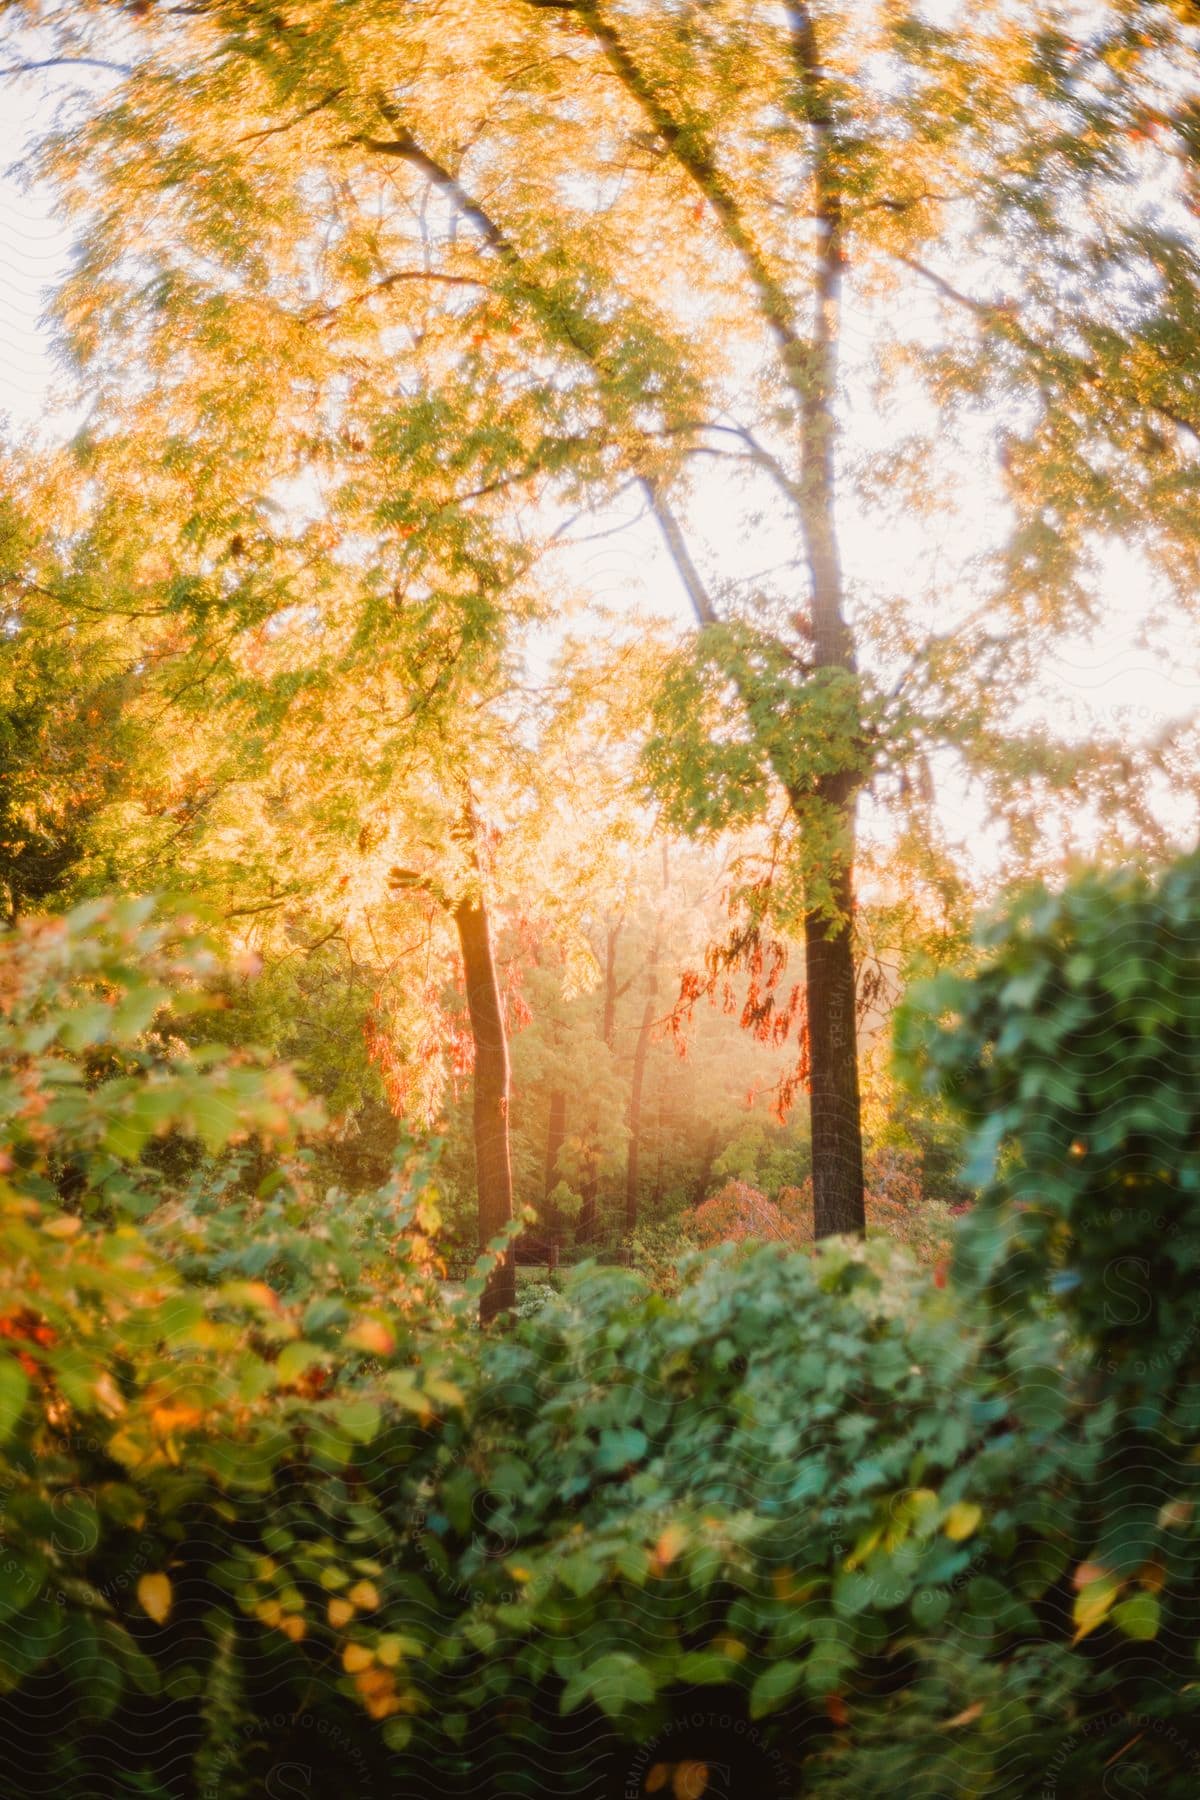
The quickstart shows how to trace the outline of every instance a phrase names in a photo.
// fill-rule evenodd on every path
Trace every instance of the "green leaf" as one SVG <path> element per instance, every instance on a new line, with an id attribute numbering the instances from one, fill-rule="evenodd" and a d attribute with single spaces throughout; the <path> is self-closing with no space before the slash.
<path id="1" fill-rule="evenodd" d="M 337 1424 L 353 1442 L 363 1444 L 368 1443 L 378 1436 L 382 1421 L 382 1413 L 379 1404 L 366 1398 L 342 1403 L 338 1407 L 336 1415 Z"/>
<path id="2" fill-rule="evenodd" d="M 750 1714 L 752 1719 L 759 1719 L 773 1712 L 805 1679 L 807 1665 L 796 1661 L 784 1660 L 771 1664 L 756 1680 L 750 1693 Z"/>
<path id="3" fill-rule="evenodd" d="M 622 1652 L 614 1652 L 602 1656 L 582 1670 L 567 1683 L 560 1701 L 560 1713 L 565 1714 L 577 1708 L 584 1700 L 592 1699 L 608 1717 L 617 1717 L 634 1706 L 648 1704 L 654 1697 L 654 1683 L 649 1671 L 631 1656 Z"/>
<path id="4" fill-rule="evenodd" d="M 1159 1602 L 1153 1594 L 1142 1591 L 1113 1607 L 1111 1616 L 1113 1621 L 1125 1636 L 1138 1641 L 1149 1641 L 1155 1639 L 1159 1627 L 1161 1612 Z"/>
<path id="5" fill-rule="evenodd" d="M 618 1430 L 606 1430 L 601 1433 L 596 1463 L 604 1472 L 615 1473 L 633 1463 L 640 1461 L 648 1447 L 648 1440 L 641 1430 L 631 1427 L 625 1427 Z"/>
<path id="6" fill-rule="evenodd" d="M 0 1442 L 6 1442 L 22 1414 L 29 1391 L 29 1377 L 15 1356 L 10 1353 L 0 1358 Z"/>
<path id="7" fill-rule="evenodd" d="M 604 1579 L 604 1566 L 589 1552 L 581 1550 L 565 1558 L 558 1566 L 559 1577 L 570 1592 L 581 1598 L 592 1592 Z"/>
<path id="8" fill-rule="evenodd" d="M 680 1658 L 676 1671 L 679 1680 L 692 1686 L 717 1685 L 728 1683 L 736 1678 L 739 1665 L 722 1652 L 712 1649 L 685 1652 Z"/>
<path id="9" fill-rule="evenodd" d="M 328 1353 L 316 1345 L 302 1340 L 288 1343 L 280 1353 L 276 1362 L 276 1369 L 280 1383 L 291 1384 L 311 1366 L 327 1359 Z"/>

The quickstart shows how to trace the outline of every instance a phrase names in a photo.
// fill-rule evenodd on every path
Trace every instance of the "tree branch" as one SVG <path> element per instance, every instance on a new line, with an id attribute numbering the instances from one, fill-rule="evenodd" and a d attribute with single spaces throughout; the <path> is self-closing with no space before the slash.
<path id="1" fill-rule="evenodd" d="M 695 565 L 678 522 L 657 481 L 653 477 L 642 475 L 640 482 L 659 527 L 676 570 L 687 594 L 698 622 L 703 628 L 720 623 L 719 614 Z"/>
<path id="2" fill-rule="evenodd" d="M 412 281 L 423 281 L 452 286 L 486 288 L 490 285 L 478 278 L 425 270 L 400 270 L 392 273 L 370 287 L 339 302 L 305 315 L 306 322 L 317 323 L 331 319 L 348 308 L 360 305 L 377 295 L 401 283 Z"/>
<path id="3" fill-rule="evenodd" d="M 131 77 L 135 72 L 133 66 L 108 59 L 86 56 L 61 56 L 29 61 L 0 69 L 0 79 L 8 78 L 43 70 L 65 67 L 92 67 L 106 70 Z"/>
<path id="4" fill-rule="evenodd" d="M 319 99 L 300 111 L 293 119 L 246 134 L 233 141 L 238 144 L 256 142 L 270 137 L 288 132 L 304 121 L 330 105 L 346 90 L 340 86 L 331 89 Z"/>
<path id="5" fill-rule="evenodd" d="M 360 138 L 355 140 L 380 153 L 397 156 L 425 174 L 475 227 L 486 244 L 518 279 L 522 291 L 547 329 L 565 338 L 605 385 L 606 376 L 598 350 L 584 340 L 558 310 L 551 308 L 538 285 L 530 277 L 519 250 L 500 226 L 466 190 L 461 182 L 424 150 L 401 124 L 395 109 L 382 97 L 378 103 L 397 135 L 391 140 Z M 657 482 L 635 466 L 635 472 L 649 502 L 699 623 L 716 624 L 720 617 L 690 556 L 684 535 Z"/>
<path id="6" fill-rule="evenodd" d="M 449 198 L 460 212 L 478 231 L 490 249 L 510 262 L 518 253 L 501 229 L 471 197 L 454 176 L 423 149 L 400 121 L 397 111 L 384 96 L 377 95 L 376 100 L 381 112 L 396 133 L 392 139 L 378 139 L 363 134 L 352 140 L 375 153 L 397 157 L 423 173 L 435 187 Z"/>
<path id="7" fill-rule="evenodd" d="M 792 387 L 799 383 L 807 358 L 807 345 L 796 327 L 791 299 L 781 281 L 773 274 L 733 190 L 696 133 L 685 129 L 641 70 L 615 26 L 602 16 L 597 0 L 525 0 L 537 8 L 571 11 L 583 22 L 601 48 L 621 85 L 635 102 L 681 168 L 700 191 L 719 219 L 730 244 L 737 251 L 758 295 L 761 312 L 781 351 Z"/>
<path id="8" fill-rule="evenodd" d="M 906 254 L 894 252 L 893 257 L 930 283 L 944 297 L 982 320 L 1007 326 L 1010 334 L 1029 354 L 1045 363 L 1053 353 L 1048 351 L 1018 322 L 1015 302 L 982 302 L 964 293 L 935 271 Z M 1200 445 L 1200 424 L 1162 402 L 1132 394 L 1128 399 L 1130 404 L 1155 414 L 1187 432 Z M 1079 378 L 1089 384 L 1103 384 L 1106 378 L 1102 369 L 1093 360 L 1077 359 Z"/>
<path id="9" fill-rule="evenodd" d="M 802 502 L 801 487 L 789 474 L 777 457 L 763 446 L 748 428 L 740 425 L 701 421 L 689 421 L 679 426 L 669 428 L 672 434 L 710 432 L 733 436 L 746 445 L 750 455 L 739 460 L 748 461 L 762 468 L 772 479 L 789 500 L 798 508 Z"/>

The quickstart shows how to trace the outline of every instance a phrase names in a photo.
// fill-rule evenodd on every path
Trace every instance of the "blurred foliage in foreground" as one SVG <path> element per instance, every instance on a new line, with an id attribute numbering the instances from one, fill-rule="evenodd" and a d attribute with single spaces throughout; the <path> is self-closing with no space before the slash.
<path id="1" fill-rule="evenodd" d="M 633 1271 L 584 1267 L 503 1329 L 481 1332 L 469 1316 L 474 1290 L 448 1304 L 437 1281 L 435 1194 L 414 1170 L 363 1196 L 312 1192 L 303 1135 L 320 1127 L 291 1076 L 245 1052 L 189 1051 L 174 1024 L 204 1001 L 216 969 L 203 937 L 185 916 L 123 901 L 23 925 L 0 941 L 0 1094 L 7 1149 L 0 1199 L 0 1422 L 4 1528 L 0 1621 L 0 1776 L 5 1794 L 266 1795 L 297 1765 L 319 1792 L 528 1794 L 658 1792 L 706 1754 L 685 1723 L 699 1715 L 744 1723 L 743 1753 L 769 1758 L 782 1793 L 941 1796 L 1091 1792 L 1103 1767 L 1167 1797 L 1193 1794 L 1200 1748 L 1197 1666 L 1197 1336 L 1200 861 L 1190 860 L 1153 885 L 1120 875 L 1037 896 L 987 930 L 979 972 L 909 1003 L 900 1040 L 911 1070 L 966 1115 L 982 1200 L 958 1229 L 954 1279 L 943 1287 L 892 1243 L 728 1246 L 684 1262 L 671 1298 Z M 256 1187 L 214 1185 L 195 1143 L 262 1170 Z"/>

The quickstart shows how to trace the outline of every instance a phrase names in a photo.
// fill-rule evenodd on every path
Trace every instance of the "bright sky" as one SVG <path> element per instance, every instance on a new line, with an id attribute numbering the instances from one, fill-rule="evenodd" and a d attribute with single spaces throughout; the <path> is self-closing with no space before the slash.
<path id="1" fill-rule="evenodd" d="M 1193 714 L 1200 696 L 1200 647 L 1195 630 L 1179 621 L 1159 631 L 1157 644 L 1142 640 L 1152 592 L 1148 576 L 1133 555 L 1113 554 L 1107 574 L 1104 616 L 1091 641 L 1064 642 L 1045 669 L 1040 693 L 1029 695 L 1028 716 L 1049 719 L 1073 737 L 1091 727 L 1135 741 L 1151 735 L 1170 719 Z M 49 122 L 61 77 L 3 82 L 0 92 L 0 407 L 14 433 L 42 426 L 55 373 L 46 334 L 38 322 L 45 294 L 66 267 L 71 240 L 52 215 L 44 191 L 24 190 L 10 167 L 32 132 Z M 848 579 L 869 589 L 883 581 L 893 593 L 923 590 L 934 557 L 949 571 L 962 568 L 981 540 L 994 537 L 998 518 L 985 486 L 968 470 L 963 471 L 959 519 L 943 526 L 922 519 L 885 527 L 844 505 L 844 556 Z M 612 530 L 636 511 L 633 503 L 576 528 L 590 539 L 569 550 L 570 581 L 618 611 L 642 610 L 675 619 L 686 613 L 686 602 L 653 523 L 646 519 Z M 715 463 L 704 473 L 701 508 L 706 534 L 727 570 L 746 577 L 786 562 L 795 544 L 766 517 L 747 527 L 743 497 Z M 970 800 L 947 789 L 941 797 L 949 834 L 965 842 L 981 876 L 995 868 L 997 846 L 989 844 Z M 1169 810 L 1184 837 L 1195 834 L 1195 802 L 1191 795 L 1176 797 Z M 951 611 L 970 610 L 971 596 L 959 586 L 950 601 Z M 850 319 L 847 331 L 868 329 L 868 322 Z M 949 619 L 942 614 L 929 623 L 944 630 Z M 0 47 L 0 65 L 12 60 Z"/>
<path id="2" fill-rule="evenodd" d="M 70 248 L 69 237 L 50 215 L 44 192 L 24 191 L 11 168 L 30 133 L 46 122 L 50 111 L 44 86 L 40 97 L 30 82 L 11 79 L 0 86 L 0 294 L 0 410 L 17 432 L 40 423 L 54 371 L 45 335 L 38 323 L 43 294 L 64 269 Z M 10 60 L 0 48 L 0 63 Z"/>

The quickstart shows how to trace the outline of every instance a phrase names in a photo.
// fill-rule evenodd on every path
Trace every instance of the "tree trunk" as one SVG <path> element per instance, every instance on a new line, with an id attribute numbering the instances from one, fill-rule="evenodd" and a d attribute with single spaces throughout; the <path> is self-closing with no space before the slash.
<path id="1" fill-rule="evenodd" d="M 661 1203 L 665 1182 L 665 1082 L 660 1080 L 658 1086 L 656 1110 L 656 1128 L 657 1150 L 655 1175 L 652 1200 L 656 1209 Z"/>
<path id="2" fill-rule="evenodd" d="M 475 1050 L 473 1123 L 477 1184 L 480 1250 L 513 1220 L 513 1199 L 509 1141 L 509 1065 L 503 1012 L 495 966 L 488 918 L 481 891 L 474 887 L 456 905 L 453 913 L 464 963 L 468 1008 Z M 480 1319 L 485 1323 L 515 1304 L 515 1259 L 512 1245 L 492 1274 L 480 1302 Z"/>
<path id="3" fill-rule="evenodd" d="M 597 1207 L 599 1164 L 599 1155 L 595 1146 L 589 1142 L 583 1154 L 583 1168 L 581 1180 L 582 1203 L 578 1229 L 578 1239 L 584 1246 L 594 1243 L 597 1231 Z"/>
<path id="4" fill-rule="evenodd" d="M 813 673 L 856 672 L 854 644 L 845 613 L 835 499 L 838 367 L 844 223 L 830 87 L 809 5 L 790 0 L 787 9 L 794 62 L 812 137 L 813 185 L 819 245 L 813 275 L 813 319 L 804 380 L 800 386 L 803 462 L 798 506 L 812 584 L 811 615 Z M 855 975 L 852 938 L 855 811 L 861 776 L 854 749 L 849 749 L 846 767 L 816 781 L 817 804 L 833 816 L 833 844 L 826 876 L 837 917 L 809 910 L 804 919 L 815 1236 L 865 1232 Z M 789 795 L 802 829 L 812 810 Z"/>
<path id="5" fill-rule="evenodd" d="M 544 1177 L 544 1198 L 548 1200 L 558 1180 L 558 1162 L 565 1136 L 566 1112 L 566 1094 L 561 1090 L 553 1090 L 550 1096 Z"/>
<path id="6" fill-rule="evenodd" d="M 763 254 L 743 212 L 741 200 L 699 138 L 676 118 L 662 89 L 646 77 L 613 20 L 589 0 L 580 0 L 576 14 L 598 42 L 618 80 L 645 115 L 662 144 L 694 183 L 741 263 L 764 325 L 777 346 L 782 377 L 794 396 L 800 415 L 800 481 L 784 480 L 797 517 L 811 579 L 810 665 L 814 673 L 855 672 L 854 644 L 845 613 L 835 505 L 835 455 L 841 282 L 845 258 L 840 159 L 832 82 L 822 60 L 817 28 L 809 0 L 784 0 L 782 8 L 796 80 L 796 111 L 809 125 L 812 160 L 812 210 L 818 233 L 811 283 L 812 325 L 798 323 L 789 290 Z M 841 844 L 822 873 L 842 917 L 809 911 L 804 922 L 807 949 L 815 1235 L 865 1230 L 852 938 L 854 813 L 862 773 L 856 747 L 841 770 L 815 784 L 817 805 L 830 813 Z M 689 551 L 658 479 L 644 474 L 641 480 L 701 627 L 721 622 Z M 773 748 L 771 756 L 802 833 L 812 826 L 813 794 L 793 781 L 786 758 Z M 757 697 L 745 684 L 741 691 L 751 714 Z"/>
<path id="7" fill-rule="evenodd" d="M 809 913 L 805 920 L 806 991 L 810 1066 L 810 1107 L 815 1237 L 839 1233 L 863 1233 L 865 1224 L 861 1113 L 858 1069 L 855 972 L 849 924 L 836 928 L 824 915 Z M 848 860 L 842 867 L 836 898 L 848 917 L 851 900 L 851 876 Z"/>
<path id="8" fill-rule="evenodd" d="M 566 1094 L 561 1090 L 552 1090 L 550 1097 L 544 1176 L 544 1199 L 547 1203 L 558 1181 L 558 1162 L 565 1136 L 566 1112 Z M 552 1267 L 557 1264 L 558 1240 L 552 1219 L 547 1218 L 546 1228 L 550 1236 L 549 1259 Z"/>
<path id="9" fill-rule="evenodd" d="M 641 1115 L 646 1064 L 652 1027 L 656 1008 L 660 927 L 656 925 L 646 972 L 646 996 L 635 1048 L 629 1108 L 629 1140 L 626 1179 L 625 1225 L 627 1233 L 636 1228 L 639 1196 Z"/>
<path id="10" fill-rule="evenodd" d="M 692 1206 L 699 1206 L 705 1199 L 719 1145 L 719 1131 L 714 1126 L 710 1131 L 706 1141 L 699 1170 L 696 1177 L 692 1197 Z"/>
<path id="11" fill-rule="evenodd" d="M 613 1045 L 617 1002 L 616 965 L 617 944 L 621 930 L 622 922 L 619 918 L 614 925 L 607 926 L 606 935 L 604 985 L 603 990 L 602 1039 L 605 1045 L 611 1050 Z"/>

